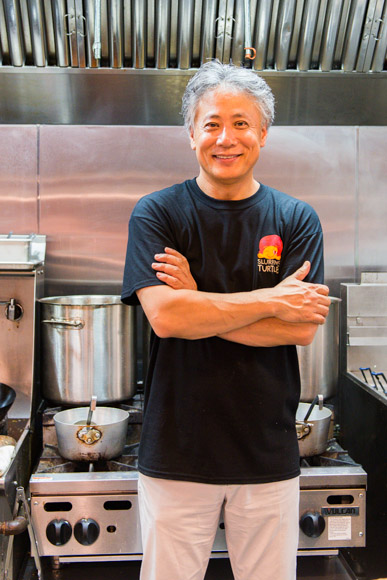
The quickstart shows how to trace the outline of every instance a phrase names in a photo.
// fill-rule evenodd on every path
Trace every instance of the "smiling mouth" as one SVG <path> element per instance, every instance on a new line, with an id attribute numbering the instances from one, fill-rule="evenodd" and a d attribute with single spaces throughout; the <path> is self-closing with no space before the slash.
<path id="1" fill-rule="evenodd" d="M 225 160 L 238 158 L 240 155 L 241 154 L 226 155 L 222 155 L 218 154 L 217 156 L 216 154 L 212 156 L 217 159 L 225 159 Z"/>

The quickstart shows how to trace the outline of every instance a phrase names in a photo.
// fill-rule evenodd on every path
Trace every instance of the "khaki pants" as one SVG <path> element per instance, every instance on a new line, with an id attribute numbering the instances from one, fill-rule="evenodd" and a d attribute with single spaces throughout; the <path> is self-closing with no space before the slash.
<path id="1" fill-rule="evenodd" d="M 141 569 L 141 580 L 203 580 L 207 567 L 222 508 L 223 506 L 227 546 L 235 580 L 296 580 L 296 556 L 298 544 L 299 498 L 299 478 L 272 483 L 240 485 L 215 485 L 153 478 L 139 474 L 139 502 L 144 556 Z"/>

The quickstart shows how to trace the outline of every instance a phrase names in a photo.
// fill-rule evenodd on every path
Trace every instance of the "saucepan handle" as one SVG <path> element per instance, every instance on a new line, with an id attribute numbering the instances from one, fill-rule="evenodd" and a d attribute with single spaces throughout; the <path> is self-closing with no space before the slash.
<path id="1" fill-rule="evenodd" d="M 312 425 L 308 423 L 305 423 L 300 421 L 296 421 L 296 425 L 297 439 L 300 440 L 305 438 L 308 436 L 312 429 Z"/>

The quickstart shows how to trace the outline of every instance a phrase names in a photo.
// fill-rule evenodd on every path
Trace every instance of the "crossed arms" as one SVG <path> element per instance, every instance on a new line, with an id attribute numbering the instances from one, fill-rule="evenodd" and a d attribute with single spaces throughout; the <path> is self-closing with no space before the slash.
<path id="1" fill-rule="evenodd" d="M 319 325 L 324 323 L 329 310 L 329 289 L 326 285 L 303 282 L 310 269 L 310 263 L 307 262 L 293 274 L 274 287 L 245 292 L 224 294 L 199 291 L 191 274 L 186 258 L 172 248 L 165 248 L 165 253 L 156 255 L 152 266 L 157 277 L 166 284 L 145 287 L 137 291 L 138 298 L 155 333 L 162 338 L 174 337 L 192 340 L 216 336 L 223 339 L 251 346 L 275 346 L 293 344 L 307 345 L 311 342 Z"/>

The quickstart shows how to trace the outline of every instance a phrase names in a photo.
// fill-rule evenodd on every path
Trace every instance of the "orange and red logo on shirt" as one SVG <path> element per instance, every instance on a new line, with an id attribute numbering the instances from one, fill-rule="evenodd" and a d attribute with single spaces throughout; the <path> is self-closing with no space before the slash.
<path id="1" fill-rule="evenodd" d="M 264 236 L 259 242 L 258 261 L 258 268 L 260 272 L 270 272 L 278 274 L 280 261 L 283 248 L 283 243 L 281 239 L 278 235 L 273 234 L 273 235 Z"/>

